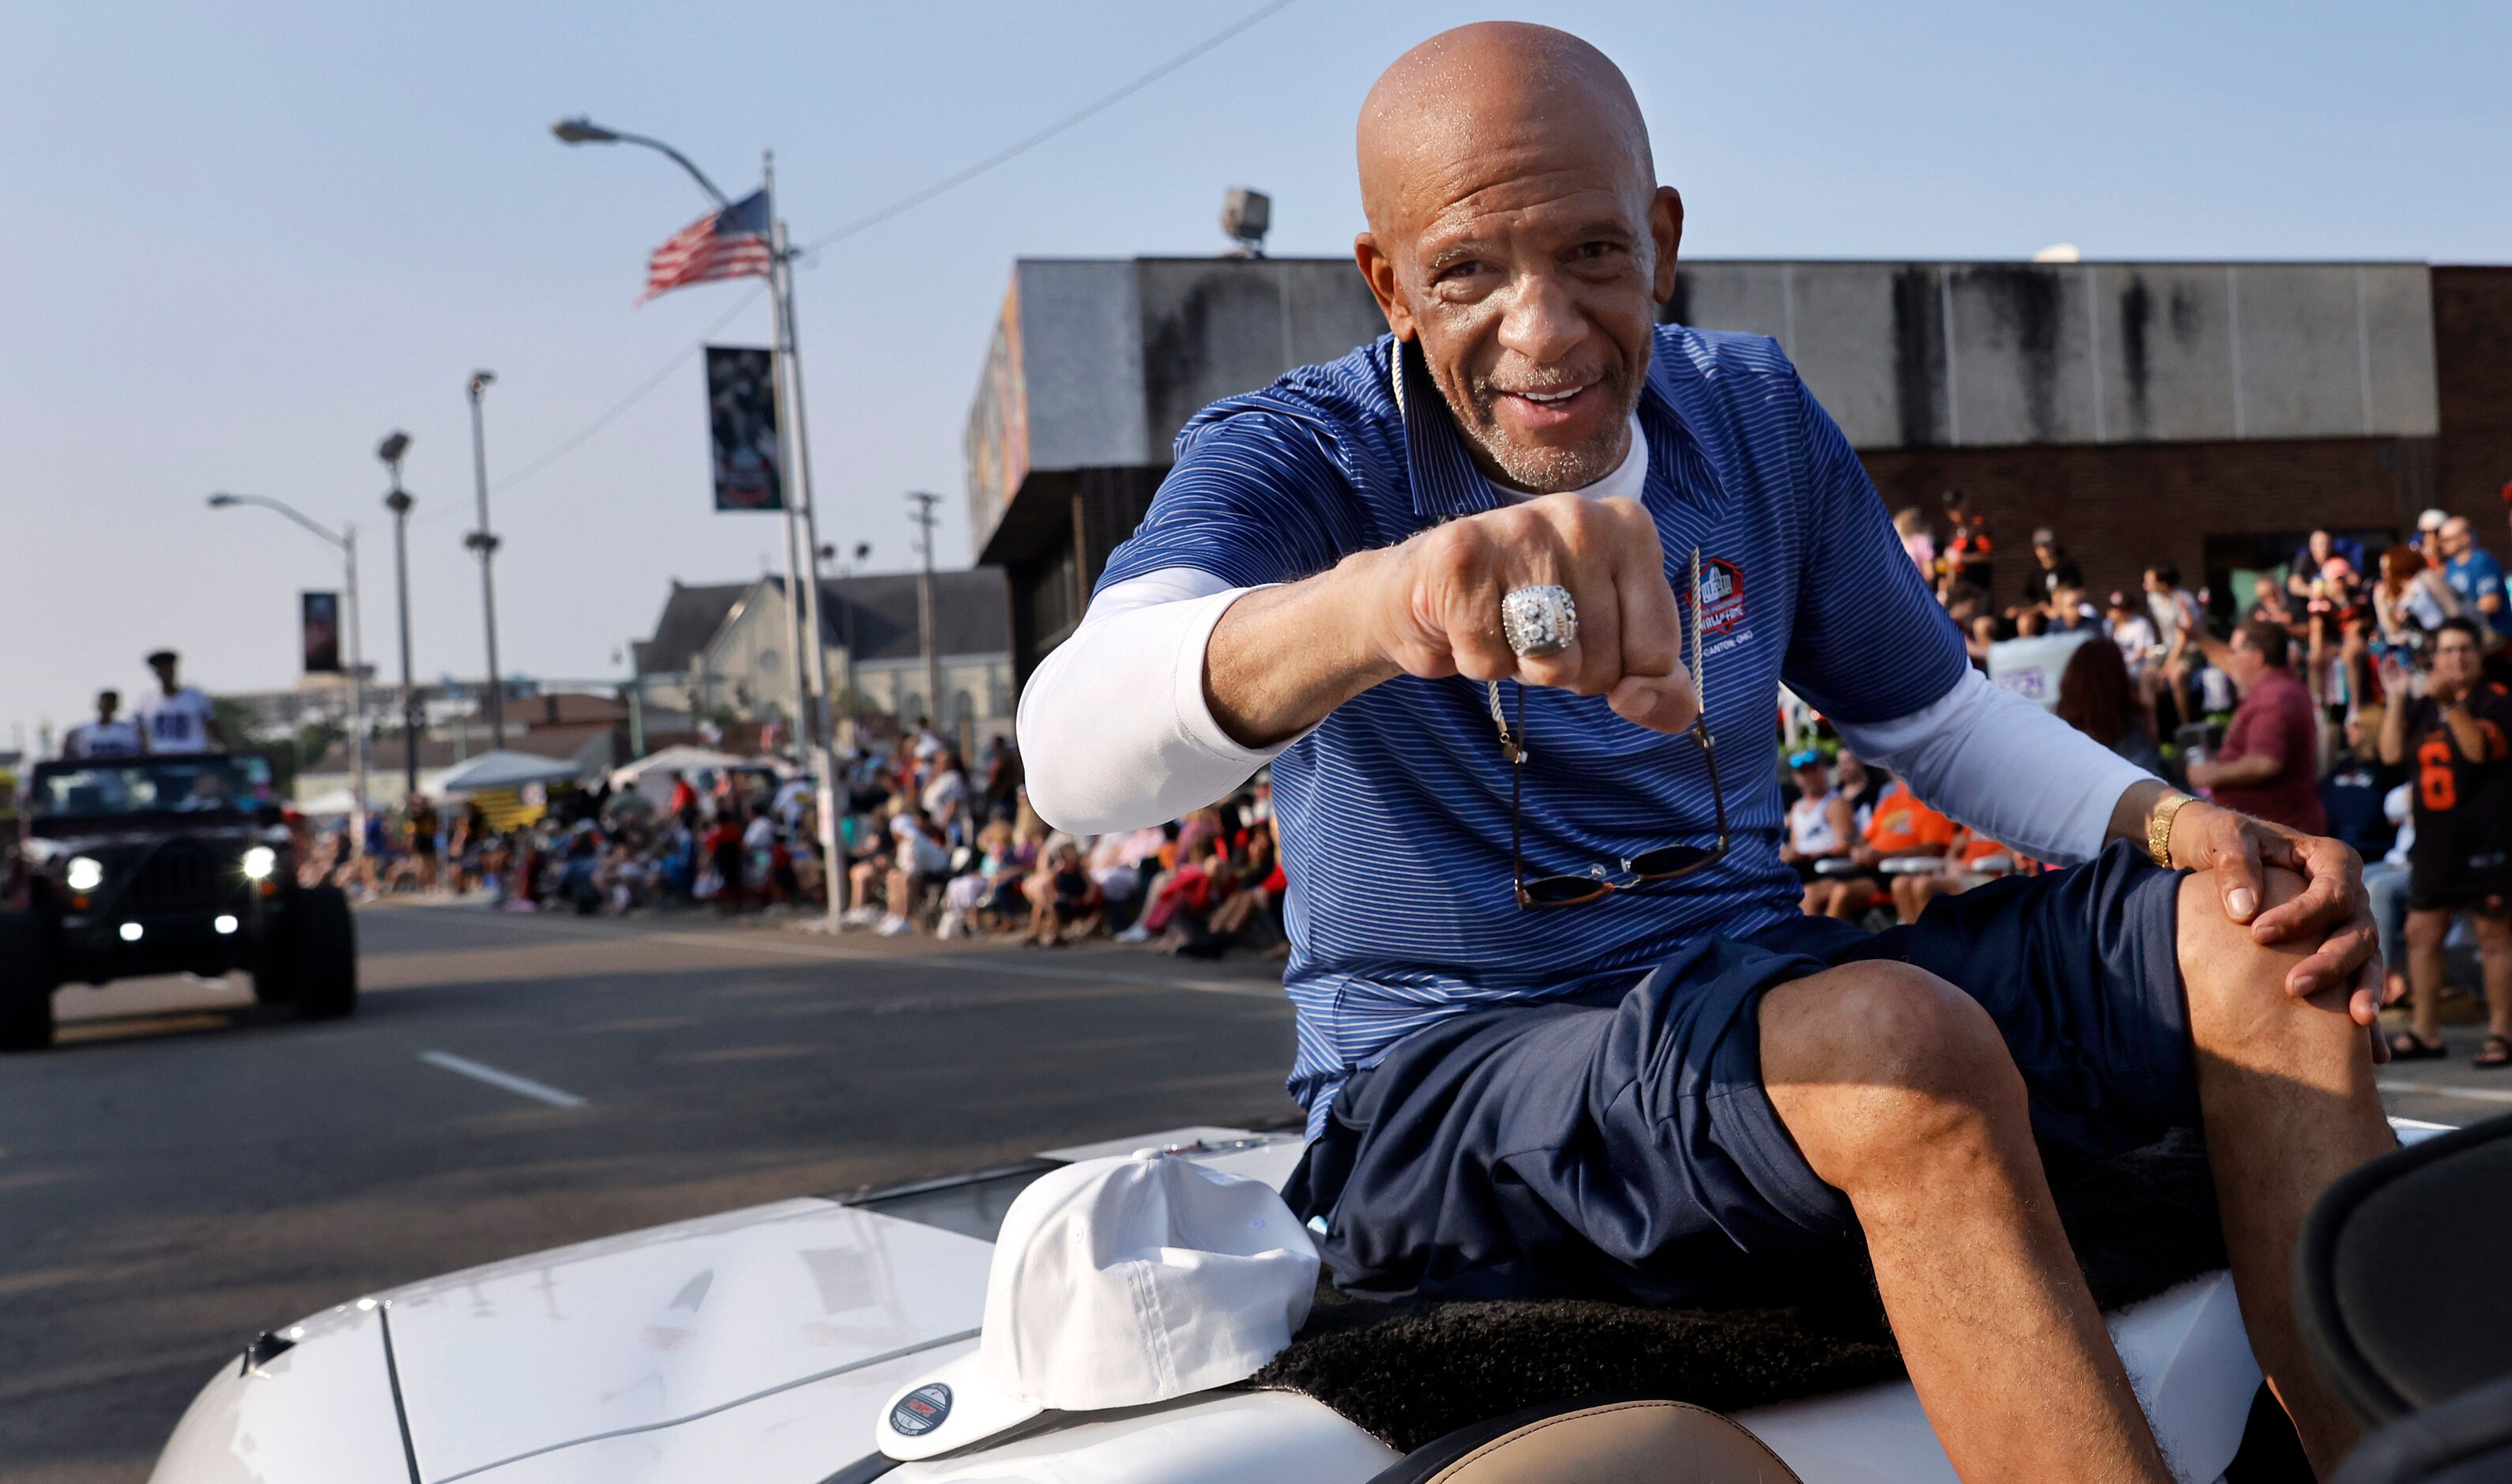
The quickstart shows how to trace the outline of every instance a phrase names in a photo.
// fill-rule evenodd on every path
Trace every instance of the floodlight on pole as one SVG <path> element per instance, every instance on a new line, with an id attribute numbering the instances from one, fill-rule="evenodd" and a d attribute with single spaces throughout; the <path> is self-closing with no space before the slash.
<path id="1" fill-rule="evenodd" d="M 410 797 L 418 794 L 417 740 L 419 722 L 412 670 L 407 554 L 407 525 L 413 498 L 402 488 L 400 464 L 412 441 L 407 432 L 395 431 L 378 444 L 377 456 L 386 463 L 391 475 L 391 488 L 383 501 L 394 518 L 396 580 L 400 644 L 403 736 L 405 751 L 405 794 Z"/>

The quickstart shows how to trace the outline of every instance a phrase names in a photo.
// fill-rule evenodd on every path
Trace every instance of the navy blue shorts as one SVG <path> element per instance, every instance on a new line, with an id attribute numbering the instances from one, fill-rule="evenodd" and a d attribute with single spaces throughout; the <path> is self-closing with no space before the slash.
<path id="1" fill-rule="evenodd" d="M 2091 863 L 2056 874 L 2000 880 L 1932 903 L 1919 923 L 1872 935 L 1833 918 L 1801 918 L 1742 939 L 1698 942 L 1606 1003 L 1557 1002 L 1463 1014 L 1416 1033 L 1342 1087 L 1285 1193 L 1303 1219 L 1326 1218 L 1323 1258 L 1340 1286 L 1359 1294 L 1451 1298 L 1597 1297 L 1655 1304 L 1702 1301 L 1817 1254 L 1840 1255 L 1859 1235 L 1847 1198 L 1814 1175 L 1779 1119 L 1761 1083 L 1756 1007 L 1766 990 L 1848 962 L 1893 958 L 1927 970 L 1973 996 L 1995 1019 L 2026 1084 L 2034 1129 L 2052 1173 L 2142 1145 L 2199 1117 L 2176 940 L 2179 874 L 2157 869 L 2131 845 L 2116 842 Z"/>

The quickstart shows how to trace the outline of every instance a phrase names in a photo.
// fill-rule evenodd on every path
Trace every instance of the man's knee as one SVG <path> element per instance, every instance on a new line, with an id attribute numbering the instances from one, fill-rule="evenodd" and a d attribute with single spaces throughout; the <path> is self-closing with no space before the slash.
<path id="1" fill-rule="evenodd" d="M 1915 1154 L 1950 1152 L 2004 1125 L 2021 1127 L 2026 1106 L 2021 1075 L 1990 1016 L 1977 1001 L 1941 978 L 1905 964 L 1878 960 L 1837 968 L 1775 989 L 1764 997 L 1759 1016 L 1762 1074 L 1774 1107 L 1820 1177 L 1845 1188 L 1860 1170 L 1897 1167 Z"/>

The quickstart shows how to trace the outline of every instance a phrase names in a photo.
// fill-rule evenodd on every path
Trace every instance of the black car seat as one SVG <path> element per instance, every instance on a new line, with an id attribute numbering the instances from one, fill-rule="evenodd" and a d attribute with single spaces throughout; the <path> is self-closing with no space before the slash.
<path id="1" fill-rule="evenodd" d="M 2296 1258 L 2296 1320 L 2322 1375 L 2374 1432 L 2340 1469 L 2339 1484 L 2472 1484 L 2512 1480 L 2512 1273 L 2505 1269 L 2505 1233 L 2512 1230 L 2512 1116 L 2503 1116 L 2429 1139 L 2366 1164 L 2333 1186 L 2312 1212 Z"/>
<path id="2" fill-rule="evenodd" d="M 1631 1399 L 1568 1403 L 1529 1409 L 1461 1428 L 1419 1449 L 1370 1479 L 1369 1484 L 1801 1484 L 1799 1477 L 1750 1432 L 1714 1411 L 1668 1400 Z"/>

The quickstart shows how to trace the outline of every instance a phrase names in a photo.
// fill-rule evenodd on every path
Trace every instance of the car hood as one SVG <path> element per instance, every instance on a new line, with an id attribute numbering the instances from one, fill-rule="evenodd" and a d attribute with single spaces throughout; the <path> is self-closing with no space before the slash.
<path id="1" fill-rule="evenodd" d="M 419 1477 L 444 1482 L 596 1439 L 647 1435 L 782 1394 L 859 1377 L 866 1387 L 887 1388 L 891 1364 L 914 1366 L 922 1352 L 972 1339 L 980 1321 L 991 1244 L 978 1238 L 827 1200 L 799 1199 L 623 1235 L 455 1273 L 379 1294 Z M 869 1447 L 861 1410 L 847 1407 L 853 1423 L 836 1448 L 844 1462 Z"/>

